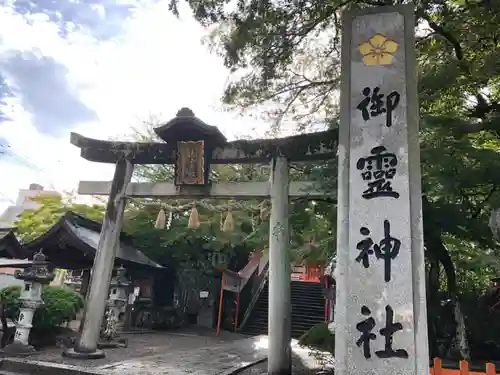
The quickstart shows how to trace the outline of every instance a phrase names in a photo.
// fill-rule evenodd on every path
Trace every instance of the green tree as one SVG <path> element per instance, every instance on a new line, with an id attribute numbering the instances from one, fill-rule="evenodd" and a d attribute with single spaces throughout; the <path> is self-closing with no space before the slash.
<path id="1" fill-rule="evenodd" d="M 442 288 L 454 299 L 456 320 L 461 320 L 458 301 L 459 287 L 455 265 L 467 263 L 470 267 L 459 270 L 459 275 L 469 280 L 460 282 L 463 287 L 470 287 L 470 281 L 475 280 L 475 287 L 484 288 L 490 274 L 497 272 L 498 244 L 494 242 L 488 228 L 488 212 L 500 205 L 499 176 L 496 170 L 499 164 L 500 108 L 500 36 L 497 25 L 500 20 L 500 2 L 488 0 L 416 0 L 417 44 L 421 116 L 421 133 L 424 209 L 424 232 L 428 269 L 429 312 L 435 315 L 439 304 L 437 291 Z M 354 7 L 382 6 L 403 2 L 387 0 L 334 0 L 327 2 L 311 2 L 286 0 L 278 2 L 249 0 L 228 8 L 226 0 L 198 0 L 189 2 L 197 20 L 205 26 L 217 26 L 210 38 L 214 51 L 222 56 L 225 64 L 234 74 L 224 93 L 223 100 L 228 106 L 246 110 L 265 106 L 273 110 L 268 114 L 277 126 L 291 121 L 301 129 L 315 125 L 336 126 L 340 65 L 340 11 Z M 314 172 L 324 184 L 335 187 L 332 170 L 333 164 Z M 467 356 L 463 325 L 459 321 L 462 355 Z M 430 330 L 431 341 L 435 342 L 432 320 Z M 172 9 L 175 13 L 177 2 L 173 0 Z"/>
<path id="2" fill-rule="evenodd" d="M 203 240 L 205 247 L 225 251 L 231 248 L 242 246 L 253 249 L 267 249 L 269 241 L 269 226 L 268 215 L 263 215 L 257 210 L 238 210 L 232 213 L 236 224 L 234 230 L 228 233 L 221 231 L 221 213 L 199 208 L 202 225 L 198 230 L 192 230 L 187 227 L 188 215 L 174 215 L 173 226 L 167 231 L 157 231 L 152 225 L 160 208 L 160 204 L 143 207 L 138 199 L 138 205 L 134 208 L 134 203 L 128 208 L 128 215 L 148 216 L 148 220 L 126 220 L 127 231 L 147 241 L 156 241 L 159 236 L 163 244 L 179 248 L 188 247 L 180 253 L 181 258 L 192 252 L 194 247 L 189 244 L 196 239 Z M 290 212 L 291 240 L 291 256 L 295 261 L 316 264 L 326 264 L 335 249 L 333 231 L 335 213 L 328 204 L 328 200 L 311 202 L 304 199 L 296 199 L 291 202 Z M 228 182 L 269 181 L 269 166 L 247 164 L 237 165 L 213 165 L 211 171 L 211 180 L 216 183 Z M 135 167 L 134 178 L 146 182 L 173 180 L 173 167 L 168 165 L 139 165 Z M 144 130 L 134 129 L 129 138 L 136 141 L 159 141 L 152 129 L 161 123 L 154 117 L 144 123 Z M 302 180 L 311 173 L 310 166 L 297 165 L 292 169 L 291 180 Z M 167 199 L 162 201 L 174 207 L 190 202 L 182 199 Z M 227 203 L 229 201 L 212 199 L 209 203 L 215 206 Z M 258 207 L 261 201 L 244 201 L 249 207 Z"/>
<path id="3" fill-rule="evenodd" d="M 31 199 L 39 204 L 39 208 L 26 210 L 21 214 L 19 218 L 15 223 L 16 233 L 25 243 L 34 240 L 49 230 L 66 212 L 70 211 L 83 216 L 91 220 L 102 221 L 104 214 L 105 206 L 98 204 L 89 205 L 78 203 L 74 203 L 74 199 L 70 197 L 65 198 L 56 196 L 38 195 Z"/>

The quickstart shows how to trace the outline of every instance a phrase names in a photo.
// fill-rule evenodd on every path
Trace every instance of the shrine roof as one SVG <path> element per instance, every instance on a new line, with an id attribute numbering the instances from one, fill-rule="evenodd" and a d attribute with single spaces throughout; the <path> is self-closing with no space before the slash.
<path id="1" fill-rule="evenodd" d="M 0 229 L 0 257 L 4 258 L 15 259 L 21 259 L 26 257 L 26 256 L 20 243 L 17 239 L 12 229 Z"/>
<path id="2" fill-rule="evenodd" d="M 177 113 L 175 117 L 166 123 L 154 129 L 154 130 L 158 137 L 168 143 L 169 141 L 186 140 L 202 140 L 211 141 L 215 144 L 220 145 L 226 144 L 227 140 L 217 127 L 206 123 L 194 115 L 193 111 L 188 108 L 182 108 Z"/>
<path id="3" fill-rule="evenodd" d="M 92 266 L 100 236 L 101 224 L 71 212 L 67 212 L 55 225 L 44 234 L 38 238 L 24 245 L 24 249 L 29 253 L 30 260 L 35 253 L 42 249 L 48 260 L 58 268 L 77 269 L 89 268 Z M 121 264 L 127 267 L 146 269 L 163 269 L 164 267 L 150 259 L 143 253 L 134 247 L 132 243 L 132 237 L 122 232 L 120 236 L 120 242 L 117 250 L 115 262 L 116 267 Z"/>

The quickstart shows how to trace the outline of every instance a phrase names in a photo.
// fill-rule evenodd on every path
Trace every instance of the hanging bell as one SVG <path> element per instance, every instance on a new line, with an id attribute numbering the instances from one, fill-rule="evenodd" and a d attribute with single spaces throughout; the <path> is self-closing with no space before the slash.
<path id="1" fill-rule="evenodd" d="M 164 229 L 166 224 L 166 214 L 164 209 L 162 208 L 161 208 L 157 216 L 156 221 L 154 227 L 156 229 Z"/>

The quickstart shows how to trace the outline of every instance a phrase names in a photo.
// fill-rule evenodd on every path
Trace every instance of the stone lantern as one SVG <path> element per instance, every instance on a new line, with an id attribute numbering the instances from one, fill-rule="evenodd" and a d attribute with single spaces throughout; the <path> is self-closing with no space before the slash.
<path id="1" fill-rule="evenodd" d="M 116 271 L 116 275 L 110 280 L 110 291 L 106 309 L 103 329 L 101 333 L 101 340 L 98 345 L 100 349 L 114 347 L 123 347 L 127 345 L 126 340 L 117 339 L 117 326 L 120 324 L 119 319 L 120 314 L 125 311 L 128 300 L 128 293 L 131 283 L 126 276 L 126 270 L 121 265 Z"/>
<path id="2" fill-rule="evenodd" d="M 10 354 L 14 354 L 25 355 L 34 352 L 34 348 L 29 343 L 29 336 L 35 311 L 39 307 L 43 305 L 42 296 L 42 289 L 43 285 L 47 285 L 55 278 L 55 273 L 48 270 L 49 264 L 41 250 L 34 255 L 32 265 L 22 271 L 15 271 L 14 277 L 24 281 L 24 285 L 20 297 L 21 305 L 18 319 L 16 323 L 16 331 L 13 343 L 5 347 L 3 351 Z"/>

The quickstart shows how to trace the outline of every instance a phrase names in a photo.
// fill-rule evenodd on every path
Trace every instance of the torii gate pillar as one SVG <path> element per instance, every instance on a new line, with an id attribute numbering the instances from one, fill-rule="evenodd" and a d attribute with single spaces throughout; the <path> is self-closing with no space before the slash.
<path id="1" fill-rule="evenodd" d="M 269 239 L 269 301 L 268 324 L 268 346 L 269 350 L 268 363 L 268 375 L 291 374 L 291 276 L 289 253 L 289 231 L 288 214 L 289 192 L 289 171 L 288 162 L 285 157 L 280 156 L 273 159 L 271 163 L 270 184 L 271 209 Z"/>
<path id="2" fill-rule="evenodd" d="M 128 160 L 122 157 L 117 163 L 105 214 L 90 278 L 89 287 L 86 298 L 80 334 L 76 346 L 65 351 L 63 355 L 71 358 L 94 359 L 105 357 L 104 351 L 97 349 L 97 344 L 108 297 L 110 282 L 118 243 L 121 231 L 126 200 L 125 193 L 132 176 L 133 164 Z"/>

